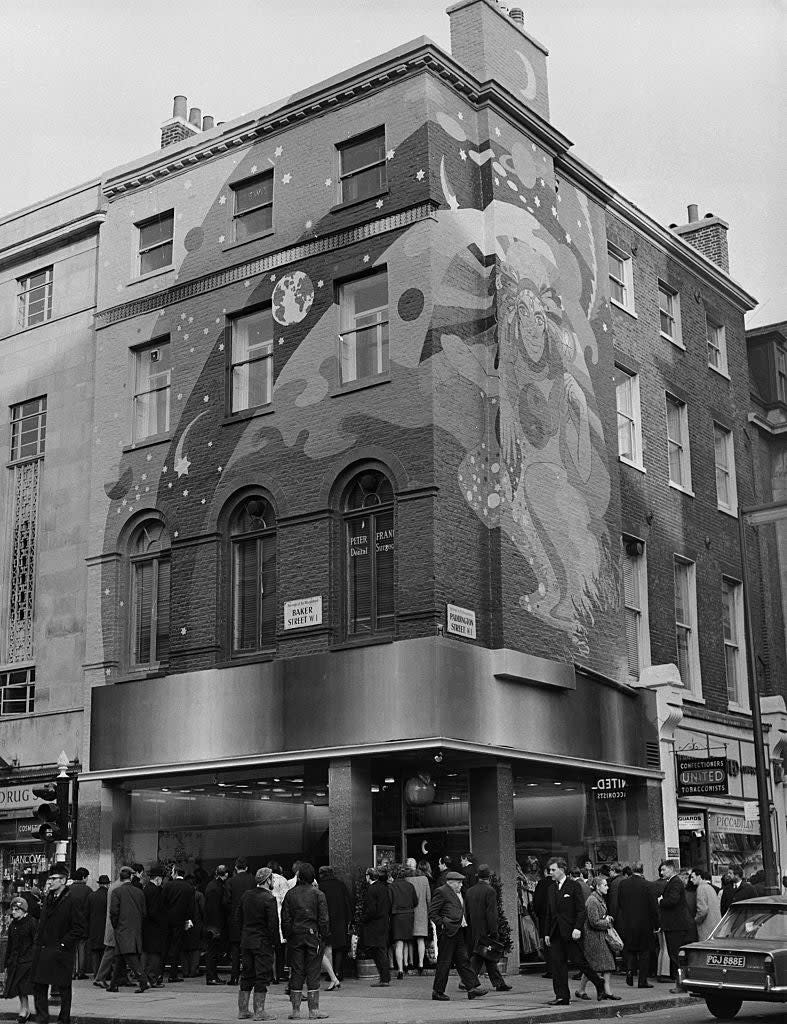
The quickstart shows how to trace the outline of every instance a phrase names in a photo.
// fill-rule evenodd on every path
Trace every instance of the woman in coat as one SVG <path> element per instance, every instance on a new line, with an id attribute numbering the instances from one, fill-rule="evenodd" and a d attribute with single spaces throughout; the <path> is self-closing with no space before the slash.
<path id="1" fill-rule="evenodd" d="M 611 976 L 615 969 L 615 958 L 607 942 L 607 933 L 614 922 L 612 917 L 608 915 L 606 901 L 608 890 L 608 878 L 604 875 L 598 875 L 593 879 L 591 893 L 586 902 L 587 917 L 584 932 L 584 952 L 589 965 L 602 975 L 604 980 L 604 990 L 598 994 L 599 1002 L 603 999 L 620 1000 L 621 997 L 612 993 L 611 984 Z"/>
<path id="2" fill-rule="evenodd" d="M 330 935 L 324 950 L 324 958 L 328 956 L 337 980 L 329 985 L 328 990 L 339 988 L 343 977 L 343 966 L 348 943 L 349 929 L 352 921 L 353 907 L 349 891 L 346 885 L 334 876 L 333 868 L 327 864 L 319 868 L 319 887 L 325 896 L 328 908 Z"/>
<path id="3" fill-rule="evenodd" d="M 4 998 L 18 997 L 20 1006 L 17 1020 L 22 1024 L 29 1019 L 28 997 L 33 994 L 31 970 L 32 966 L 33 951 L 37 922 L 28 915 L 27 901 L 21 897 L 14 897 L 11 902 L 10 910 L 12 919 L 8 932 L 8 940 L 4 966 L 6 975 Z"/>
<path id="4" fill-rule="evenodd" d="M 394 879 L 390 887 L 391 903 L 392 940 L 397 968 L 397 979 L 402 980 L 404 976 L 404 950 L 405 942 L 409 943 L 414 934 L 414 915 L 418 900 L 417 894 L 406 876 L 406 868 L 401 865 L 394 865 Z"/>
<path id="5" fill-rule="evenodd" d="M 705 941 L 721 919 L 719 896 L 707 876 L 707 872 L 703 872 L 698 869 L 692 869 L 691 879 L 696 889 L 696 908 L 694 917 L 697 928 L 699 941 Z"/>
<path id="6" fill-rule="evenodd" d="M 430 924 L 428 915 L 431 898 L 431 890 L 428 877 L 419 870 L 407 874 L 407 882 L 414 888 L 418 902 L 415 907 L 413 925 L 413 936 L 416 944 L 417 970 L 420 976 L 423 972 L 426 941 L 430 932 Z"/>

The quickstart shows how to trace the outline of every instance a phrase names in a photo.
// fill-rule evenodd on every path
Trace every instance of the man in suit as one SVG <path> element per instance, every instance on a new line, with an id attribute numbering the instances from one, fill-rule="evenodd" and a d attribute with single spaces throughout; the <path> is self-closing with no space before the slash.
<path id="1" fill-rule="evenodd" d="M 69 887 L 71 896 L 79 905 L 81 911 L 87 921 L 88 911 L 88 903 L 91 891 L 87 883 L 87 879 L 90 873 L 88 869 L 80 866 L 72 875 L 72 881 Z M 88 940 L 86 935 L 79 943 L 76 950 L 74 970 L 74 980 L 83 980 L 87 977 L 88 957 Z"/>
<path id="2" fill-rule="evenodd" d="M 675 862 L 671 860 L 662 861 L 660 872 L 667 881 L 659 901 L 660 920 L 665 939 L 670 962 L 670 977 L 675 978 L 677 974 L 678 953 L 682 945 L 695 941 L 697 937 L 696 926 L 687 903 L 684 885 L 676 870 Z M 678 989 L 671 989 L 670 992 L 677 993 Z"/>
<path id="3" fill-rule="evenodd" d="M 448 1001 L 445 991 L 451 966 L 455 966 L 467 991 L 468 998 L 473 999 L 484 995 L 489 991 L 481 986 L 477 975 L 470 965 L 463 928 L 469 925 L 461 892 L 465 876 L 457 871 L 447 871 L 445 884 L 436 890 L 432 897 L 428 916 L 437 928 L 438 956 L 432 994 L 432 1000 Z"/>
<path id="4" fill-rule="evenodd" d="M 255 876 L 255 887 L 243 893 L 238 911 L 238 922 L 241 938 L 242 971 L 238 1000 L 239 1019 L 248 1018 L 250 995 L 253 989 L 253 1004 L 254 1020 L 273 1020 L 276 1016 L 264 1013 L 267 991 L 273 976 L 274 950 L 279 938 L 279 918 L 276 900 L 272 893 L 272 870 L 266 867 L 258 870 Z"/>
<path id="5" fill-rule="evenodd" d="M 468 947 L 471 952 L 470 966 L 478 975 L 482 966 L 486 966 L 490 981 L 496 990 L 501 992 L 510 991 L 512 987 L 503 980 L 496 960 L 486 960 L 473 951 L 478 943 L 483 944 L 490 939 L 497 940 L 499 924 L 496 893 L 491 885 L 491 872 L 487 864 L 481 864 L 477 869 L 477 882 L 468 890 L 465 900 L 466 911 L 469 924 Z"/>
<path id="6" fill-rule="evenodd" d="M 243 893 L 255 887 L 254 877 L 249 873 L 246 859 L 241 856 L 236 859 L 234 873 L 225 887 L 225 907 L 228 924 L 228 933 L 231 955 L 231 965 L 230 978 L 228 984 L 233 985 L 238 984 L 240 972 L 240 931 L 237 921 L 237 913 Z"/>
<path id="7" fill-rule="evenodd" d="M 164 897 L 163 901 L 167 924 L 170 963 L 168 980 L 171 984 L 185 980 L 179 975 L 180 970 L 185 932 L 192 927 L 196 911 L 194 889 L 184 878 L 183 869 L 176 865 L 172 869 L 172 879 L 163 888 Z"/>
<path id="8" fill-rule="evenodd" d="M 567 877 L 567 861 L 563 858 L 552 858 L 547 865 L 553 885 L 548 894 L 547 915 L 545 942 L 550 952 L 555 998 L 549 1005 L 569 1005 L 568 966 L 569 961 L 577 965 L 577 970 L 593 983 L 599 996 L 603 997 L 604 981 L 587 962 L 580 942 L 586 915 L 581 888 L 577 882 Z"/>
<path id="9" fill-rule="evenodd" d="M 162 986 L 163 962 L 167 941 L 167 921 L 164 906 L 163 882 L 164 871 L 160 865 L 154 863 L 148 874 L 148 880 L 143 890 L 146 903 L 146 915 L 142 929 L 142 946 L 144 958 L 144 971 L 151 986 L 158 987 Z"/>
<path id="10" fill-rule="evenodd" d="M 133 884 L 133 870 L 125 866 L 120 869 L 119 876 L 120 885 L 114 889 L 110 898 L 110 919 L 114 930 L 115 940 L 115 955 L 112 978 L 107 990 L 111 992 L 119 992 L 118 982 L 124 970 L 128 968 L 137 978 L 137 987 L 134 992 L 141 993 L 149 989 L 149 983 L 141 967 L 140 956 L 142 949 L 142 927 L 146 912 L 146 905 L 143 891 Z"/>
<path id="11" fill-rule="evenodd" d="M 225 892 L 229 873 L 225 864 L 219 864 L 215 871 L 214 878 L 206 885 L 205 896 L 204 926 L 207 936 L 206 963 L 206 985 L 211 986 L 225 983 L 218 978 L 217 961 L 224 948 L 226 933 L 226 919 Z"/>
<path id="12" fill-rule="evenodd" d="M 743 880 L 743 872 L 739 865 L 733 865 L 730 870 L 733 880 L 731 885 L 722 890 L 720 908 L 722 917 L 732 904 L 748 899 L 755 898 L 757 893 L 753 885 L 748 882 Z"/>
<path id="13" fill-rule="evenodd" d="M 98 888 L 89 894 L 87 910 L 88 944 L 91 960 L 91 973 L 96 974 L 104 949 L 104 936 L 108 902 L 108 891 L 110 880 L 107 875 L 103 874 L 98 877 Z"/>
<path id="14" fill-rule="evenodd" d="M 46 893 L 36 935 L 31 972 L 36 1013 L 30 1020 L 39 1024 L 49 1024 L 49 1011 L 48 992 L 50 984 L 58 989 L 60 996 L 60 1011 L 58 1020 L 63 1024 L 70 1024 L 73 964 L 76 946 L 86 933 L 86 922 L 78 902 L 73 900 L 66 886 L 68 871 L 65 864 L 58 863 L 51 868 L 46 885 Z"/>
<path id="15" fill-rule="evenodd" d="M 388 873 L 386 868 L 369 868 L 366 873 L 367 886 L 361 919 L 362 927 L 361 942 L 366 951 L 374 958 L 379 977 L 377 981 L 372 983 L 373 987 L 387 987 L 390 983 L 390 969 L 388 957 L 388 948 L 392 902 L 388 884 Z"/>
<path id="16" fill-rule="evenodd" d="M 623 877 L 617 888 L 617 912 L 615 923 L 624 941 L 624 959 L 626 967 L 626 985 L 633 986 L 634 972 L 636 967 L 639 988 L 649 988 L 653 987 L 648 981 L 648 969 L 653 935 L 659 926 L 657 901 L 651 886 L 644 878 L 644 868 L 641 862 L 633 864 L 633 874 Z"/>

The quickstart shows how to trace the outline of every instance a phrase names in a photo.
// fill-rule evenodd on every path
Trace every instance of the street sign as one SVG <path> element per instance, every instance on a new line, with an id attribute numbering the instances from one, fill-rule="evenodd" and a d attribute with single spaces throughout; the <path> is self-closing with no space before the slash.
<path id="1" fill-rule="evenodd" d="M 701 795 L 722 794 L 728 794 L 727 758 L 704 758 L 692 757 L 676 754 L 677 797 Z"/>

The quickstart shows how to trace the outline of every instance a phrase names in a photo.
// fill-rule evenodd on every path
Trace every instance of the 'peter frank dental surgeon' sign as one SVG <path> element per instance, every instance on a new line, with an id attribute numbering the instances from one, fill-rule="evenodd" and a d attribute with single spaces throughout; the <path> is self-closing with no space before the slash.
<path id="1" fill-rule="evenodd" d="M 313 626 L 322 624 L 322 596 L 317 596 L 308 598 L 286 602 L 284 604 L 284 630 Z"/>
<path id="2" fill-rule="evenodd" d="M 450 604 L 447 604 L 447 632 L 453 634 L 462 636 L 473 639 L 476 639 L 476 619 L 474 611 Z"/>
<path id="3" fill-rule="evenodd" d="M 727 758 L 701 758 L 676 755 L 677 781 L 678 797 L 715 794 L 728 794 Z"/>

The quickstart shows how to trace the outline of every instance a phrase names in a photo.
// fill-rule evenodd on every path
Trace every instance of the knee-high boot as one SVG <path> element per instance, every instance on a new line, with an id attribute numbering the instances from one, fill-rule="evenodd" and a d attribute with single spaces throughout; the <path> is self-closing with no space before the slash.
<path id="1" fill-rule="evenodd" d="M 307 998 L 309 1013 L 309 1019 L 323 1019 L 328 1017 L 329 1015 L 319 1010 L 319 989 L 315 990 L 307 990 Z"/>
<path id="2" fill-rule="evenodd" d="M 293 1020 L 300 1018 L 300 1009 L 302 998 L 302 992 L 300 991 L 296 992 L 292 991 L 290 993 L 290 997 L 292 1008 L 292 1012 L 288 1015 L 288 1019 Z"/>
<path id="3" fill-rule="evenodd" d="M 239 990 L 238 995 L 238 1019 L 251 1019 L 252 1015 L 249 1009 L 250 991 Z"/>

